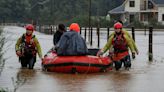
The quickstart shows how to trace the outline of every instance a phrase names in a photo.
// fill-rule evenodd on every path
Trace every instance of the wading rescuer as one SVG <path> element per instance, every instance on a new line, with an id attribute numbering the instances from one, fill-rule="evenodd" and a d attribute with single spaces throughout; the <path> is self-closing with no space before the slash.
<path id="1" fill-rule="evenodd" d="M 108 41 L 104 47 L 105 48 L 103 48 L 96 54 L 99 56 L 103 55 L 104 53 L 112 47 L 114 48 L 114 55 L 112 56 L 111 57 L 115 65 L 115 69 L 118 70 L 121 68 L 123 62 L 124 64 L 125 69 L 129 69 L 131 66 L 131 61 L 129 53 L 129 50 L 128 49 L 130 48 L 132 55 L 132 57 L 135 57 L 135 48 L 133 44 L 133 42 L 129 36 L 125 33 L 122 31 L 122 27 L 123 27 L 121 23 L 118 22 L 114 24 L 114 28 L 115 30 L 114 34 L 109 37 Z"/>
<path id="2" fill-rule="evenodd" d="M 26 30 L 26 34 L 25 32 L 20 38 L 19 37 L 16 43 L 15 48 L 16 53 L 19 58 L 19 60 L 21 64 L 22 68 L 26 68 L 28 67 L 29 69 L 33 69 L 34 65 L 36 61 L 37 52 L 39 56 L 42 61 L 42 53 L 40 45 L 35 35 L 33 35 L 34 30 L 34 26 L 30 24 L 29 24 L 25 26 Z"/>

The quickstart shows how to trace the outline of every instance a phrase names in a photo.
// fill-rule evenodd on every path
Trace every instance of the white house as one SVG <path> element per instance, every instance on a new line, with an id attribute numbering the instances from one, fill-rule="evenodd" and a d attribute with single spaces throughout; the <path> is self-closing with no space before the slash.
<path id="1" fill-rule="evenodd" d="M 125 0 L 123 4 L 118 7 L 115 8 L 109 11 L 108 13 L 110 16 L 110 17 L 115 19 L 116 20 L 122 20 L 124 22 L 129 23 L 133 22 L 134 19 L 139 19 L 137 20 L 144 22 L 142 23 L 147 23 L 152 19 L 156 19 L 163 24 L 164 24 L 164 0 Z"/>

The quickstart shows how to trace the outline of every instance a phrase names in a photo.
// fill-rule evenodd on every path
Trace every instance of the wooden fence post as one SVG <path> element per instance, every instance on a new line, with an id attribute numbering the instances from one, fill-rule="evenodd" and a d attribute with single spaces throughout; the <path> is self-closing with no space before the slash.
<path id="1" fill-rule="evenodd" d="M 153 27 L 149 27 L 149 61 L 152 61 L 153 59 Z"/>
<path id="2" fill-rule="evenodd" d="M 80 34 L 81 36 L 82 27 L 80 27 Z"/>
<path id="3" fill-rule="evenodd" d="M 108 26 L 107 31 L 107 41 L 108 41 L 110 28 Z"/>
<path id="4" fill-rule="evenodd" d="M 55 33 L 58 29 L 57 25 L 56 27 L 55 30 L 56 28 Z"/>
<path id="5" fill-rule="evenodd" d="M 100 46 L 100 29 L 101 28 L 97 27 L 97 31 L 98 39 L 98 49 Z"/>
<path id="6" fill-rule="evenodd" d="M 91 40 L 90 38 L 91 32 L 91 28 L 90 30 L 91 27 L 89 25 L 88 30 L 88 42 L 92 41 Z"/>
<path id="7" fill-rule="evenodd" d="M 53 30 L 52 25 L 50 25 L 51 35 L 53 34 Z"/>
<path id="8" fill-rule="evenodd" d="M 91 39 L 90 44 L 92 47 L 92 32 L 93 34 L 92 30 L 93 32 L 92 26 L 90 32 L 91 30 Z"/>
<path id="9" fill-rule="evenodd" d="M 84 36 L 86 42 L 86 32 L 87 28 L 85 27 Z"/>
<path id="10" fill-rule="evenodd" d="M 132 37 L 135 42 L 135 30 L 133 26 L 132 28 Z"/>
<path id="11" fill-rule="evenodd" d="M 38 25 L 38 31 L 41 32 L 41 25 Z"/>
<path id="12" fill-rule="evenodd" d="M 146 26 L 144 26 L 144 34 L 146 37 Z"/>

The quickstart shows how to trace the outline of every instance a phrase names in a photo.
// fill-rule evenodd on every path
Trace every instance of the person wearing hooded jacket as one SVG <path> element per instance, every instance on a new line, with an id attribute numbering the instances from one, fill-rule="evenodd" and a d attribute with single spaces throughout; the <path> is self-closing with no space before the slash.
<path id="1" fill-rule="evenodd" d="M 56 44 L 57 44 L 61 37 L 64 32 L 66 32 L 66 29 L 64 24 L 59 24 L 58 26 L 58 30 L 54 33 L 53 40 L 54 47 Z"/>
<path id="2" fill-rule="evenodd" d="M 62 56 L 73 56 L 82 55 L 86 55 L 88 54 L 88 50 L 84 39 L 83 39 L 79 33 L 80 32 L 80 28 L 78 24 L 76 23 L 72 23 L 69 28 L 69 31 L 65 32 L 64 33 L 61 37 L 59 41 L 56 46 L 57 54 L 57 55 Z"/>
<path id="3" fill-rule="evenodd" d="M 121 68 L 122 64 L 123 62 L 124 64 L 125 69 L 129 69 L 131 66 L 131 61 L 129 53 L 129 47 L 133 56 L 134 54 L 135 56 L 135 49 L 132 42 L 131 38 L 129 38 L 129 36 L 127 34 L 122 31 L 122 24 L 118 22 L 114 24 L 115 33 L 109 37 L 108 41 L 104 47 L 97 53 L 97 56 L 101 56 L 102 55 L 113 46 L 114 50 L 114 55 L 111 57 L 115 65 L 115 69 L 118 70 Z"/>
<path id="4" fill-rule="evenodd" d="M 20 37 L 18 39 L 16 43 L 15 48 L 16 53 L 19 58 L 19 60 L 21 64 L 22 68 L 26 68 L 28 67 L 29 69 L 33 69 L 34 65 L 36 61 L 36 54 L 38 53 L 39 56 L 42 61 L 42 54 L 41 47 L 39 43 L 39 42 L 35 36 L 34 34 L 33 36 L 34 26 L 31 24 L 27 24 L 25 28 L 26 28 L 26 33 L 25 33 Z"/>

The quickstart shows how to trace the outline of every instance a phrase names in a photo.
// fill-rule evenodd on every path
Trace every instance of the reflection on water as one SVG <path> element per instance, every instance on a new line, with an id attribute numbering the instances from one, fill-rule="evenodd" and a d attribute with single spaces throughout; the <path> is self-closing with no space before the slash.
<path id="1" fill-rule="evenodd" d="M 131 71 L 127 71 L 123 69 L 117 72 L 118 71 L 113 70 L 109 72 L 105 73 L 83 74 L 66 74 L 58 73 L 46 72 L 41 70 L 41 66 L 39 60 L 35 65 L 34 70 L 24 69 L 20 69 L 20 63 L 18 63 L 18 59 L 15 54 L 14 45 L 16 40 L 17 34 L 12 33 L 13 37 L 14 40 L 10 41 L 13 43 L 10 48 L 8 52 L 6 53 L 6 57 L 11 57 L 5 62 L 5 66 L 2 73 L 0 77 L 0 87 L 5 88 L 9 88 L 13 92 L 13 90 L 16 90 L 16 92 L 66 92 L 164 92 L 163 84 L 164 82 L 164 71 L 163 73 L 164 67 L 164 63 L 162 62 L 158 62 L 160 57 L 154 58 L 159 59 L 155 62 L 151 63 L 147 63 L 147 48 L 145 44 L 145 41 L 147 44 L 147 37 L 141 35 L 137 35 L 136 43 L 137 42 L 140 46 L 139 50 L 140 54 L 135 58 L 137 59 L 132 61 L 132 69 L 129 70 Z M 44 35 L 37 35 L 45 39 L 40 41 L 44 49 L 43 50 L 45 53 L 51 47 L 48 47 L 49 45 L 45 45 L 45 41 L 48 44 L 52 43 L 52 40 L 49 40 L 50 36 Z M 158 49 L 157 47 L 155 51 L 154 49 L 154 55 L 162 55 L 163 51 L 163 47 L 158 45 Z M 13 31 L 13 28 L 7 29 Z M 17 30 L 14 31 L 17 32 Z M 21 32 L 23 31 L 18 31 Z"/>
<path id="2" fill-rule="evenodd" d="M 115 91 L 119 92 L 123 92 L 125 88 L 122 86 L 126 86 L 131 78 L 131 77 L 130 73 L 124 73 L 112 71 L 113 72 L 106 73 L 88 74 L 64 74 L 52 73 L 48 73 L 42 72 L 46 75 L 44 75 L 44 78 L 42 74 L 42 80 L 39 81 L 39 83 L 43 83 L 44 86 L 39 85 L 40 87 L 39 91 L 43 92 L 41 89 L 46 90 L 48 90 L 50 92 L 84 92 L 108 92 L 110 89 L 110 92 L 115 92 Z M 45 88 L 43 89 L 42 87 L 43 87 Z M 38 84 L 37 82 L 36 84 Z M 46 84 L 48 85 L 45 85 Z M 122 85 L 123 84 L 125 85 Z M 35 91 L 35 88 L 34 89 Z"/>
<path id="3" fill-rule="evenodd" d="M 163 75 L 164 75 L 164 73 L 161 73 L 157 72 L 156 68 L 158 67 L 162 70 L 163 68 L 161 68 L 164 64 L 150 63 L 137 63 L 137 66 L 133 61 L 133 68 L 128 71 L 123 69 L 119 71 L 112 70 L 112 71 L 105 73 L 84 74 L 67 74 L 48 72 L 43 71 L 40 69 L 36 69 L 32 70 L 26 69 L 17 69 L 11 68 L 13 69 L 8 68 L 11 70 L 4 69 L 5 72 L 8 72 L 12 74 L 12 76 L 16 76 L 14 78 L 14 87 L 17 91 L 15 92 L 46 92 L 44 91 L 51 92 L 101 92 L 136 92 L 136 90 L 140 90 L 143 92 L 148 92 L 141 86 L 150 85 L 147 87 L 145 87 L 146 89 L 150 89 L 150 90 L 147 91 L 152 92 L 154 91 L 151 91 L 153 87 L 151 89 L 150 88 L 148 87 L 152 85 L 149 83 L 152 82 L 147 79 L 151 76 L 153 80 L 155 84 L 160 84 L 158 80 L 163 80 L 164 78 L 162 77 L 158 77 L 152 76 L 153 75 L 157 73 Z M 157 86 L 162 90 L 163 86 Z M 10 70 L 17 71 L 15 74 Z M 7 76 L 6 78 L 3 77 L 4 80 L 7 80 Z"/>
<path id="4" fill-rule="evenodd" d="M 17 74 L 16 78 L 12 77 L 12 80 L 14 88 L 14 92 L 16 92 L 18 88 L 25 84 L 27 80 L 31 78 L 32 76 L 33 78 L 35 74 L 35 70 L 24 69 L 20 69 Z"/>
<path id="5" fill-rule="evenodd" d="M 17 73 L 17 79 L 20 80 L 27 80 L 35 76 L 36 72 L 36 70 L 28 69 L 21 69 L 23 68 L 19 69 L 19 71 Z"/>
<path id="6" fill-rule="evenodd" d="M 84 75 L 86 74 L 72 75 L 52 75 L 59 83 L 60 87 L 61 85 L 63 89 L 62 91 L 69 92 L 75 92 L 73 91 L 78 92 L 110 92 L 108 91 L 113 92 L 123 92 L 121 88 L 122 88 L 121 84 L 127 85 L 126 84 L 129 79 L 130 81 L 130 74 L 123 74 L 118 72 L 112 71 L 114 72 L 104 73 L 94 74 L 90 74 Z"/>

